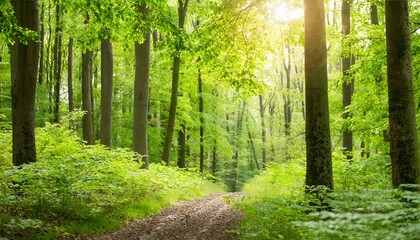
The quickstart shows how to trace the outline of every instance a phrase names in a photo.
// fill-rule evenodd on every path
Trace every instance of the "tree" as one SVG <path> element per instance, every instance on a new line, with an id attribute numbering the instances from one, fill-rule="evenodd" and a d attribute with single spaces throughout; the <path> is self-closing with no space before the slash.
<path id="1" fill-rule="evenodd" d="M 203 88 L 203 83 L 201 73 L 199 69 L 198 71 L 198 92 L 199 104 L 200 124 L 200 150 L 199 154 L 200 164 L 200 171 L 203 172 L 204 170 L 204 122 L 204 107 Z"/>
<path id="2" fill-rule="evenodd" d="M 266 151 L 266 137 L 265 118 L 265 105 L 263 101 L 263 96 L 261 95 L 259 95 L 259 103 L 261 122 L 261 130 L 262 148 L 262 168 L 265 169 L 266 167 L 267 162 Z M 250 136 L 251 138 L 251 135 Z"/>
<path id="3" fill-rule="evenodd" d="M 68 72 L 68 97 L 69 111 L 72 112 L 74 111 L 74 99 L 73 80 L 73 38 L 71 38 L 69 39 L 68 48 Z"/>
<path id="4" fill-rule="evenodd" d="M 354 89 L 354 79 L 351 77 L 349 72 L 352 64 L 352 59 L 349 47 L 343 44 L 342 68 L 343 82 L 342 88 L 343 96 L 343 109 L 344 107 L 343 119 L 345 120 L 350 118 L 350 115 L 347 109 L 351 102 Z M 351 21 L 350 16 L 350 0 L 342 0 L 342 33 L 344 41 L 346 41 L 346 36 L 350 34 Z M 347 124 L 343 131 L 343 150 L 348 160 L 352 159 L 353 143 L 353 134 L 351 130 L 349 130 Z"/>
<path id="5" fill-rule="evenodd" d="M 255 162 L 255 164 L 258 170 L 260 170 L 260 168 L 257 155 L 256 152 L 255 147 L 252 136 L 251 132 L 249 128 L 249 126 L 247 126 L 247 127 L 249 142 L 250 147 L 251 145 L 252 155 Z"/>
<path id="6" fill-rule="evenodd" d="M 93 54 L 92 50 L 86 50 L 82 55 L 82 110 L 86 112 L 83 117 L 83 138 L 89 146 L 94 144 L 93 123 L 93 112 L 92 105 L 91 90 L 92 68 Z"/>
<path id="7" fill-rule="evenodd" d="M 177 164 L 179 168 L 185 168 L 186 166 L 186 129 L 185 124 L 181 124 L 181 128 L 178 132 L 178 159 Z"/>
<path id="8" fill-rule="evenodd" d="M 244 101 L 239 103 L 237 115 L 236 127 L 236 131 L 234 134 L 234 154 L 232 160 L 230 172 L 229 177 L 229 182 L 228 186 L 230 191 L 234 192 L 238 190 L 237 181 L 238 183 L 238 173 L 239 159 L 241 146 L 241 142 L 242 128 L 244 119 L 244 115 L 246 107 L 246 102 Z"/>
<path id="9" fill-rule="evenodd" d="M 141 155 L 143 163 L 142 168 L 148 168 L 148 143 L 147 134 L 148 120 L 149 88 L 150 53 L 150 30 L 147 28 L 144 41 L 142 43 L 136 42 L 135 45 L 135 56 L 136 66 L 135 73 L 134 96 L 133 128 L 133 150 Z M 143 19 L 146 20 L 147 8 L 144 4 L 139 7 L 139 12 Z"/>
<path id="10" fill-rule="evenodd" d="M 112 107 L 113 85 L 113 57 L 112 44 L 109 37 L 101 40 L 101 115 L 100 134 L 101 144 L 110 147 L 112 146 Z M 103 31 L 109 31 L 108 29 Z"/>
<path id="11" fill-rule="evenodd" d="M 36 162 L 35 132 L 35 99 L 36 85 L 38 73 L 39 45 L 37 39 L 20 39 L 16 37 L 14 44 L 10 46 L 11 58 L 12 99 L 12 118 L 13 140 L 13 164 L 18 166 L 27 163 Z M 39 34 L 39 28 L 38 1 L 14 0 L 12 2 L 18 26 Z"/>
<path id="12" fill-rule="evenodd" d="M 420 165 L 416 121 L 416 115 L 414 99 L 412 72 L 411 47 L 409 14 L 408 1 L 404 0 L 399 1 L 385 0 L 385 7 L 386 31 L 387 53 L 388 100 L 389 108 L 389 121 L 391 152 L 392 172 L 392 178 L 393 186 L 397 188 L 400 184 L 411 183 L 419 183 L 420 171 Z"/>
<path id="13" fill-rule="evenodd" d="M 41 3 L 40 23 L 40 50 L 39 69 L 39 73 L 38 80 L 39 84 L 42 84 L 43 83 L 44 73 L 44 52 L 45 32 L 45 8 L 46 3 Z"/>
<path id="14" fill-rule="evenodd" d="M 60 1 L 56 1 L 56 26 L 55 33 L 56 35 L 54 41 L 54 78 L 55 82 L 54 87 L 54 122 L 59 124 L 60 120 L 60 91 L 61 87 L 62 57 L 62 19 L 61 21 L 62 15 L 62 7 Z"/>
<path id="15" fill-rule="evenodd" d="M 333 190 L 331 147 L 329 119 L 328 94 L 327 57 L 325 23 L 325 14 L 324 1 L 320 0 L 304 0 L 305 42 L 305 86 L 306 94 L 305 98 L 306 106 L 306 154 L 307 158 L 306 175 L 306 186 L 314 186 L 323 185 Z"/>
<path id="16" fill-rule="evenodd" d="M 283 87 L 288 90 L 287 91 L 283 96 L 284 104 L 284 111 L 285 125 L 284 123 L 285 129 L 285 133 L 286 137 L 289 137 L 291 133 L 291 124 L 292 118 L 291 101 L 290 97 L 291 83 L 291 58 L 292 58 L 291 54 L 291 50 L 289 44 L 286 44 L 285 49 L 286 47 L 287 53 L 287 59 L 283 63 L 284 70 L 286 75 L 286 82 L 283 86 L 283 73 L 281 76 L 281 80 Z M 288 158 L 290 157 L 285 157 Z"/>
<path id="17" fill-rule="evenodd" d="M 171 100 L 169 114 L 168 124 L 167 124 L 165 137 L 162 156 L 163 161 L 168 165 L 170 164 L 170 150 L 175 124 L 176 112 L 177 106 L 178 90 L 179 80 L 180 64 L 181 60 L 180 56 L 181 52 L 180 46 L 176 46 L 175 52 L 173 58 L 172 77 L 172 81 Z M 178 0 L 178 25 L 179 29 L 184 30 L 185 21 L 189 0 Z M 178 36 L 178 41 L 183 41 L 181 36 Z"/>

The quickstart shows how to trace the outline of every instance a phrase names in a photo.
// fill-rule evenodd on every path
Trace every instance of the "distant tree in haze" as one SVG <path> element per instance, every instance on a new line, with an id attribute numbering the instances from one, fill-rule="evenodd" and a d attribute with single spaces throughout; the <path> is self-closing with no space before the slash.
<path id="1" fill-rule="evenodd" d="M 171 102 L 170 104 L 168 124 L 166 128 L 165 138 L 163 148 L 162 158 L 164 162 L 168 165 L 170 164 L 170 150 L 175 124 L 176 113 L 178 97 L 178 91 L 180 74 L 181 53 L 181 49 L 177 46 L 173 57 L 172 78 Z M 188 7 L 189 0 L 178 0 L 178 25 L 179 29 L 183 30 L 184 28 L 186 15 Z M 178 41 L 182 41 L 180 36 Z"/>

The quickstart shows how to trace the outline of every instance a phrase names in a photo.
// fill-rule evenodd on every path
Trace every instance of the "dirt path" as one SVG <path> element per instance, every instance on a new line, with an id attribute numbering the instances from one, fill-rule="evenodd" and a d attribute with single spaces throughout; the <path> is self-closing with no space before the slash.
<path id="1" fill-rule="evenodd" d="M 112 239 L 118 240 L 123 239 L 154 240 L 232 240 L 237 239 L 237 236 L 229 230 L 237 229 L 241 214 L 230 207 L 223 198 L 235 198 L 242 195 L 239 193 L 223 193 L 221 194 L 212 194 L 206 197 L 190 201 L 181 202 L 169 208 L 165 209 L 158 215 L 139 221 L 133 221 L 126 227 L 117 231 L 100 237 L 95 239 L 107 240 Z"/>

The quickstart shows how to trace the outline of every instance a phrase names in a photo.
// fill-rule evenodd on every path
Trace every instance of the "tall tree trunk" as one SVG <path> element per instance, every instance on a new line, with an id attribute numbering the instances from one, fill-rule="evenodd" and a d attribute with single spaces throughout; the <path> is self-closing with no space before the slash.
<path id="1" fill-rule="evenodd" d="M 265 108 L 263 103 L 263 99 L 262 95 L 259 95 L 260 116 L 261 118 L 261 129 L 262 147 L 262 168 L 265 169 L 266 167 L 267 162 L 266 151 L 266 138 L 265 119 Z"/>
<path id="2" fill-rule="evenodd" d="M 379 21 L 378 14 L 377 5 L 376 5 L 372 3 L 371 3 L 370 7 L 371 23 L 371 24 L 376 25 L 380 24 L 379 23 Z"/>
<path id="3" fill-rule="evenodd" d="M 300 93 L 303 94 L 304 94 L 304 81 L 301 81 L 299 77 L 297 77 L 297 85 Z M 306 119 L 305 104 L 304 100 L 302 100 L 301 103 L 301 108 L 302 116 L 304 120 Z M 299 71 L 297 66 L 295 64 L 295 72 L 297 76 L 299 75 Z"/>
<path id="4" fill-rule="evenodd" d="M 82 54 L 82 110 L 85 111 L 85 115 L 83 117 L 83 138 L 89 146 L 94 144 L 93 123 L 93 117 L 92 104 L 91 91 L 92 85 L 91 87 L 92 69 L 92 61 L 93 53 L 91 50 L 87 50 L 86 52 Z"/>
<path id="5" fill-rule="evenodd" d="M 217 170 L 217 143 L 215 138 L 215 142 L 214 145 L 212 149 L 212 175 L 215 176 L 216 176 Z"/>
<path id="6" fill-rule="evenodd" d="M 69 107 L 69 111 L 72 112 L 74 111 L 74 99 L 73 80 L 73 38 L 70 38 L 69 40 L 68 51 L 68 95 Z"/>
<path id="7" fill-rule="evenodd" d="M 235 138 L 235 143 L 234 150 L 235 152 L 232 160 L 232 167 L 231 172 L 229 178 L 230 178 L 230 182 L 229 186 L 231 192 L 235 192 L 238 190 L 237 185 L 238 168 L 239 164 L 239 153 L 241 145 L 241 139 L 243 120 L 246 106 L 246 102 L 242 102 L 239 107 L 239 111 L 237 117 L 236 129 Z"/>
<path id="8" fill-rule="evenodd" d="M 54 56 L 54 77 L 55 81 L 54 88 L 54 122 L 59 124 L 60 120 L 60 94 L 61 82 L 62 60 L 62 33 L 61 18 L 62 12 L 60 3 L 56 0 L 56 27 L 55 31 Z"/>
<path id="9" fill-rule="evenodd" d="M 21 43 L 18 38 L 15 38 L 15 44 L 10 46 L 11 58 L 11 71 L 12 87 L 11 91 L 12 99 L 12 118 L 13 164 L 16 166 L 37 161 L 36 160 L 35 133 L 35 98 L 36 86 L 38 74 L 39 46 L 38 42 L 30 39 L 27 44 Z M 39 33 L 38 1 L 14 0 L 12 2 L 18 25 L 23 28 L 31 30 Z"/>
<path id="10" fill-rule="evenodd" d="M 154 30 L 152 34 L 152 39 L 154 49 L 156 47 L 159 40 L 159 34 L 157 30 Z"/>
<path id="11" fill-rule="evenodd" d="M 347 48 L 350 47 L 343 44 L 343 49 L 345 49 L 342 55 L 342 67 L 343 83 L 342 87 L 343 99 L 343 106 L 344 110 L 343 117 L 344 120 L 348 119 L 351 117 L 347 110 L 351 103 L 353 93 L 354 89 L 354 80 L 351 76 L 349 72 L 352 64 L 350 51 Z M 342 0 L 342 34 L 344 40 L 350 33 L 351 24 L 350 15 L 350 5 L 349 0 Z M 352 159 L 353 143 L 353 135 L 352 131 L 345 127 L 343 131 L 343 152 L 347 157 L 348 161 Z"/>
<path id="12" fill-rule="evenodd" d="M 198 74 L 198 90 L 199 104 L 200 124 L 200 150 L 199 154 L 200 164 L 200 172 L 203 172 L 204 170 L 204 108 L 203 89 L 203 83 L 201 73 L 199 69 Z"/>
<path id="13" fill-rule="evenodd" d="M 255 164 L 258 170 L 260 170 L 260 166 L 258 160 L 257 154 L 255 148 L 255 146 L 253 140 L 252 135 L 249 129 L 249 126 L 248 129 L 248 133 L 249 143 L 251 147 L 252 153 L 253 158 L 255 162 Z"/>
<path id="14" fill-rule="evenodd" d="M 48 38 L 47 47 L 46 51 L 47 51 L 45 71 L 46 71 L 46 81 L 48 92 L 48 115 L 51 115 L 53 112 L 53 107 L 52 109 L 53 103 L 53 93 L 52 88 L 53 70 L 54 60 L 53 56 L 51 59 L 52 52 L 51 54 L 52 44 L 52 24 L 48 24 Z M 48 15 L 48 23 L 51 23 L 51 16 L 53 11 L 51 8 L 51 4 L 52 0 L 49 0 L 48 3 L 48 11 L 47 9 Z"/>
<path id="15" fill-rule="evenodd" d="M 273 139 L 269 142 L 271 142 L 271 152 L 270 161 L 274 161 L 275 157 L 275 148 L 273 138 L 274 140 L 274 129 L 273 131 L 274 123 L 275 111 L 276 107 L 273 100 L 273 98 L 272 96 L 269 102 L 269 116 L 270 114 L 269 126 L 270 138 Z"/>
<path id="16" fill-rule="evenodd" d="M 291 91 L 291 51 L 290 47 L 287 43 L 286 45 L 287 53 L 287 58 L 283 64 L 284 70 L 285 70 L 286 80 L 285 84 L 283 84 L 283 73 L 281 76 L 281 81 L 283 86 L 286 90 L 286 93 L 283 94 L 283 99 L 284 103 L 283 107 L 284 117 L 284 122 L 285 134 L 286 138 L 289 138 L 291 134 L 291 124 L 292 118 L 291 101 L 290 97 Z M 288 148 L 288 144 L 286 144 L 285 149 L 285 160 L 286 162 L 290 161 L 289 151 Z"/>
<path id="17" fill-rule="evenodd" d="M 40 25 L 40 52 L 39 67 L 38 82 L 39 84 L 43 84 L 44 72 L 44 52 L 45 32 L 45 25 L 44 21 L 45 11 L 45 4 L 47 4 L 43 2 L 42 4 L 41 2 Z"/>
<path id="18" fill-rule="evenodd" d="M 90 79 L 91 83 L 90 84 L 90 89 L 91 93 L 90 94 L 91 98 L 92 114 L 92 125 L 94 142 L 100 138 L 99 134 L 100 120 L 100 114 L 95 114 L 96 112 L 95 106 L 96 102 L 95 94 L 94 93 L 98 88 L 99 83 L 98 79 L 100 79 L 99 76 L 99 69 L 98 62 L 94 60 L 97 58 L 98 51 L 96 48 L 92 55 L 92 70 Z"/>
<path id="19" fill-rule="evenodd" d="M 416 121 L 416 115 L 414 97 L 412 73 L 411 46 L 409 19 L 409 9 L 407 0 L 396 1 L 386 0 L 385 3 L 386 28 L 387 56 L 387 62 L 389 117 L 391 152 L 393 186 L 397 187 L 401 184 L 412 184 L 419 183 L 420 179 L 420 165 Z"/>
<path id="20" fill-rule="evenodd" d="M 42 80 L 42 84 L 44 82 L 43 80 L 45 76 L 45 78 L 49 89 L 51 75 L 50 66 L 52 65 L 51 62 L 52 62 L 51 57 L 51 48 L 52 42 L 51 44 L 52 38 L 52 28 L 51 24 L 47 24 L 48 28 L 47 29 L 47 36 L 48 36 L 46 44 L 45 61 L 45 65 L 42 70 L 43 74 Z M 44 5 L 48 6 L 46 10 L 47 14 L 47 18 L 46 22 L 51 23 L 51 14 L 52 10 L 51 7 L 51 0 L 49 0 L 44 2 Z M 50 96 L 49 95 L 48 100 L 50 100 Z M 45 29 L 45 24 L 43 24 L 43 25 Z M 48 4 L 48 5 L 45 4 L 49 3 Z M 44 21 L 45 23 L 45 18 Z"/>
<path id="21" fill-rule="evenodd" d="M 136 68 L 135 73 L 134 96 L 133 125 L 133 150 L 142 156 L 142 161 L 143 163 L 142 168 L 149 168 L 148 143 L 147 131 L 148 123 L 149 86 L 150 57 L 150 30 L 148 30 L 146 34 L 143 43 L 135 42 L 135 52 Z M 140 13 L 145 17 L 147 9 L 146 5 L 144 4 L 139 7 Z"/>
<path id="22" fill-rule="evenodd" d="M 102 144 L 108 147 L 112 147 L 112 108 L 113 86 L 113 57 L 112 44 L 110 39 L 102 39 L 101 42 L 101 115 L 100 134 L 101 144 Z"/>
<path id="23" fill-rule="evenodd" d="M 179 168 L 185 168 L 186 166 L 186 134 L 185 129 L 186 131 L 185 124 L 182 124 L 181 126 L 181 130 L 178 131 L 178 143 L 179 147 L 178 148 L 178 163 L 177 163 Z"/>
<path id="24" fill-rule="evenodd" d="M 332 162 L 331 153 L 331 144 L 329 118 L 328 93 L 327 57 L 325 23 L 325 9 L 323 0 L 304 0 L 305 16 L 305 85 L 306 95 L 305 99 L 306 105 L 306 154 L 307 158 L 306 181 L 306 186 L 314 186 L 323 185 L 333 190 Z"/>
<path id="25" fill-rule="evenodd" d="M 285 86 L 287 91 L 286 92 L 283 97 L 284 101 L 284 106 L 285 126 L 285 133 L 286 137 L 290 136 L 291 132 L 291 122 L 292 118 L 291 103 L 290 97 L 291 81 L 291 52 L 290 47 L 287 43 L 286 47 L 288 54 L 287 52 L 287 59 L 283 64 L 286 75 L 286 82 Z"/>
<path id="26" fill-rule="evenodd" d="M 163 149 L 162 159 L 168 166 L 170 163 L 170 149 L 172 141 L 173 132 L 174 132 L 176 114 L 177 104 L 179 79 L 180 63 L 180 59 L 181 49 L 176 49 L 173 59 L 172 83 L 171 100 L 170 106 L 168 123 L 166 129 L 165 139 Z M 178 0 L 178 27 L 182 30 L 184 27 L 186 14 L 188 6 L 189 0 Z"/>

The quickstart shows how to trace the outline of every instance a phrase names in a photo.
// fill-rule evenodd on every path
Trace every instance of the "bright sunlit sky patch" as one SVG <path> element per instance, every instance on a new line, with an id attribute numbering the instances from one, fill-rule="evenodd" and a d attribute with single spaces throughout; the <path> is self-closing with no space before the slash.
<path id="1" fill-rule="evenodd" d="M 268 3 L 267 6 L 269 13 L 272 18 L 273 21 L 276 22 L 280 21 L 281 22 L 286 22 L 295 20 L 299 19 L 303 19 L 304 14 L 304 10 L 301 8 L 292 8 L 288 6 L 285 2 L 278 2 L 276 3 Z"/>

